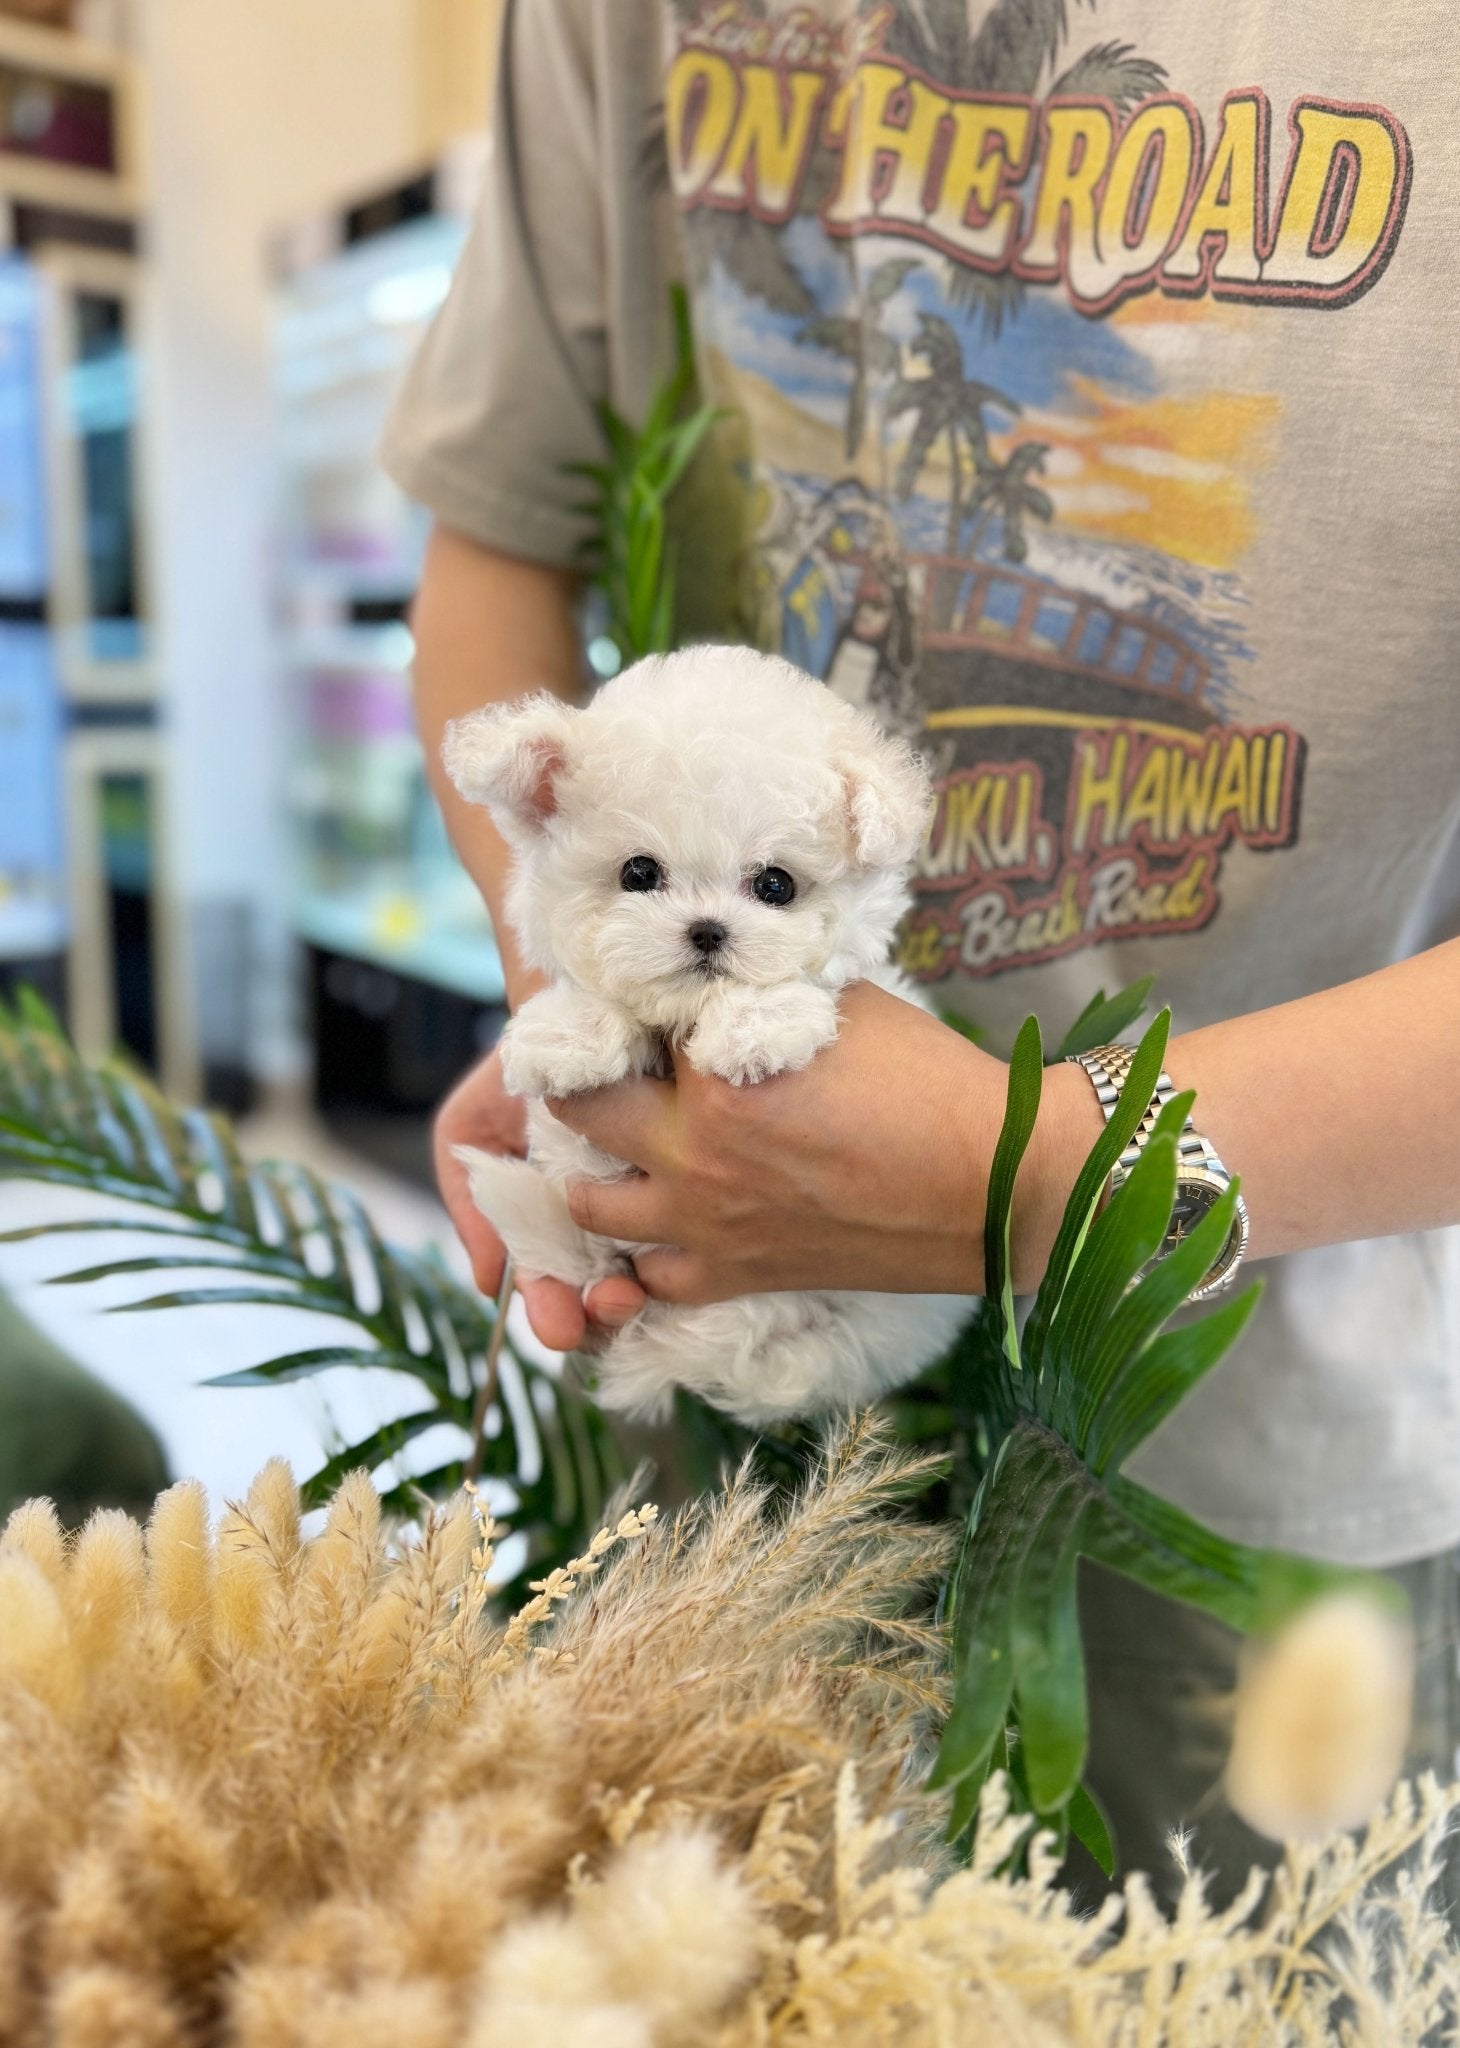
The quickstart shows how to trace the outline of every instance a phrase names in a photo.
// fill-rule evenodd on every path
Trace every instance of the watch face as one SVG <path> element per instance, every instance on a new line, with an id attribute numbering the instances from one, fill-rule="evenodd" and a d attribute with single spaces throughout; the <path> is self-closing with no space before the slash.
<path id="1" fill-rule="evenodd" d="M 1178 1179 L 1174 1206 L 1165 1246 L 1168 1251 L 1188 1237 L 1219 1200 L 1223 1190 L 1214 1179 L 1189 1179 L 1183 1176 Z"/>
<path id="2" fill-rule="evenodd" d="M 1227 1191 L 1227 1180 L 1198 1167 L 1186 1167 L 1179 1173 L 1171 1221 L 1160 1255 L 1168 1255 L 1193 1232 Z M 1200 1300 L 1219 1291 L 1242 1257 L 1248 1241 L 1248 1222 L 1246 1209 L 1239 1196 L 1230 1232 L 1192 1299 Z"/>

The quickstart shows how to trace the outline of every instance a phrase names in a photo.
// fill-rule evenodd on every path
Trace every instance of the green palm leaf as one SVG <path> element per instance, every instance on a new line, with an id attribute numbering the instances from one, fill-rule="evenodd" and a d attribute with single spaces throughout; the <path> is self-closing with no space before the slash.
<path id="1" fill-rule="evenodd" d="M 1070 1028 L 1053 1057 L 1056 1063 L 1116 1041 L 1144 1010 L 1154 984 L 1154 977 L 1145 977 L 1108 998 L 1099 990 Z"/>
<path id="2" fill-rule="evenodd" d="M 1020 1030 L 1010 1064 L 1005 1118 L 991 1164 L 985 1224 L 985 1315 L 991 1319 L 991 1334 L 996 1334 L 1011 1370 L 1018 1371 L 1020 1364 L 1019 1341 L 1015 1322 L 1010 1257 L 1010 1226 L 1015 1179 L 1034 1127 L 1040 1099 L 1041 1043 L 1038 1021 L 1031 1016 Z"/>
<path id="3" fill-rule="evenodd" d="M 324 1499 L 347 1470 L 387 1465 L 417 1436 L 443 1423 L 468 1431 L 496 1312 L 432 1260 L 384 1244 L 352 1194 L 298 1167 L 246 1165 L 222 1120 L 171 1106 L 145 1079 L 114 1063 L 89 1068 L 74 1052 L 52 1014 L 24 994 L 14 1012 L 0 1006 L 0 1174 L 97 1193 L 126 1206 L 109 1215 L 11 1230 L 0 1242 L 21 1242 L 45 1234 L 141 1233 L 168 1241 L 166 1251 L 93 1262 L 60 1276 L 56 1284 L 80 1285 L 155 1272 L 217 1277 L 122 1304 L 117 1314 L 242 1303 L 308 1310 L 352 1327 L 352 1338 L 279 1355 L 212 1383 L 238 1387 L 289 1382 L 341 1365 L 372 1366 L 412 1378 L 428 1405 L 334 1452 L 303 1486 L 311 1503 Z M 500 1363 L 527 1398 L 492 1402 L 483 1450 L 482 1474 L 509 1483 L 518 1503 L 498 1518 L 528 1539 L 526 1576 L 537 1576 L 579 1550 L 602 1503 L 624 1474 L 598 1410 L 576 1389 L 515 1352 L 507 1338 Z M 443 1489 L 460 1479 L 457 1464 L 430 1476 Z M 402 1482 L 391 1498 L 407 1506 L 413 1489 Z"/>
<path id="4" fill-rule="evenodd" d="M 1167 1332 L 1165 1326 L 1208 1272 L 1230 1228 L 1236 1185 L 1176 1249 L 1145 1271 L 1165 1235 L 1175 1198 L 1177 1137 L 1194 1098 L 1183 1094 L 1165 1105 L 1132 1172 L 1101 1214 L 1096 1214 L 1102 1188 L 1152 1096 L 1164 1055 L 1170 1013 L 1162 1011 L 1143 1038 L 1119 1102 L 1077 1181 L 1021 1340 L 1016 1328 L 1008 1272 L 1009 1220 L 1019 1166 L 1037 1117 L 1042 1072 L 1037 1025 L 1025 1024 L 1011 1061 L 1005 1122 L 991 1169 L 985 1228 L 986 1288 L 980 1405 L 993 1435 L 952 1590 L 954 1698 L 930 1784 L 953 1788 L 952 1833 L 970 1826 L 985 1775 L 1008 1756 L 1012 1786 L 1062 1835 L 1073 1828 L 1102 1859 L 1110 1855 L 1108 1831 L 1080 1780 L 1088 1744 L 1088 1713 L 1076 1594 L 1078 1558 L 1085 1554 L 1169 1597 L 1195 1604 L 1241 1630 L 1273 1625 L 1303 1599 L 1340 1582 L 1375 1588 L 1373 1579 L 1234 1544 L 1120 1475 L 1121 1465 L 1236 1340 L 1256 1304 L 1256 1286 L 1201 1321 Z M 1102 995 L 1077 1020 L 1071 1039 L 1113 1015 Z"/>
<path id="5" fill-rule="evenodd" d="M 608 453 L 607 462 L 564 465 L 593 488 L 579 508 L 591 527 L 578 551 L 586 569 L 607 602 L 608 631 L 625 663 L 675 645 L 675 564 L 665 511 L 669 502 L 721 412 L 706 404 L 683 416 L 694 390 L 695 372 L 688 300 L 682 286 L 671 293 L 676 360 L 654 393 L 643 424 L 637 431 L 605 401 L 597 409 Z"/>

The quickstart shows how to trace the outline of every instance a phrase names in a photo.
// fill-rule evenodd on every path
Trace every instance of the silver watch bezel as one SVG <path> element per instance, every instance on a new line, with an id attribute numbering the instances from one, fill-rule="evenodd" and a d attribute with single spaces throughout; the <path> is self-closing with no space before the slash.
<path id="1" fill-rule="evenodd" d="M 1066 1056 L 1069 1062 L 1080 1066 L 1094 1085 L 1107 1124 L 1127 1080 L 1135 1049 L 1124 1045 L 1110 1045 Z M 1223 1247 L 1201 1282 L 1186 1298 L 1191 1302 L 1205 1301 L 1227 1289 L 1246 1256 L 1250 1237 L 1250 1221 L 1246 1203 L 1240 1193 L 1235 1196 L 1232 1226 Z M 1178 1150 L 1177 1183 L 1211 1190 L 1219 1197 L 1231 1190 L 1233 1178 L 1208 1142 L 1199 1135 L 1188 1116 L 1180 1144 L 1195 1151 Z M 1132 1172 L 1159 1111 L 1178 1092 L 1163 1069 L 1143 1121 L 1130 1146 L 1111 1172 L 1108 1187 L 1113 1196 Z M 1181 1240 L 1168 1233 L 1144 1272 L 1174 1251 Z M 1113 1066 L 1106 1055 L 1120 1056 Z"/>
<path id="2" fill-rule="evenodd" d="M 1199 1287 L 1193 1290 L 1188 1299 L 1193 1302 L 1204 1301 L 1224 1291 L 1232 1282 L 1245 1256 L 1250 1236 L 1250 1220 L 1244 1199 L 1239 1192 L 1236 1198 L 1232 1227 L 1222 1248 Z M 1231 1184 L 1230 1176 L 1201 1165 L 1190 1165 L 1183 1163 L 1178 1172 L 1177 1187 L 1192 1184 L 1212 1190 L 1219 1196 L 1227 1192 Z M 1176 1247 L 1168 1241 L 1164 1241 L 1159 1258 Z"/>

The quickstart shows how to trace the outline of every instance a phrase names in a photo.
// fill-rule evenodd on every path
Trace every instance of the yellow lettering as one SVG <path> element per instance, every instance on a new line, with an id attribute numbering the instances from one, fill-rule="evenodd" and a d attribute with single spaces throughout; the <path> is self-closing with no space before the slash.
<path id="1" fill-rule="evenodd" d="M 709 190 L 712 198 L 743 201 L 762 216 L 784 221 L 790 215 L 815 138 L 815 118 L 826 89 L 825 77 L 809 72 L 792 72 L 784 88 L 776 70 L 752 65 L 741 73 L 742 93 L 734 130 Z"/>
<path id="2" fill-rule="evenodd" d="M 1327 296 L 1341 291 L 1361 273 L 1386 242 L 1401 165 L 1399 139 L 1390 124 L 1374 115 L 1355 111 L 1335 111 L 1299 102 L 1292 114 L 1299 132 L 1272 253 L 1263 271 L 1264 282 L 1300 288 Z"/>
<path id="3" fill-rule="evenodd" d="M 1161 822 L 1167 803 L 1166 788 L 1169 750 L 1158 743 L 1150 750 L 1137 775 L 1135 785 L 1126 801 L 1119 836 L 1122 842 L 1129 840 L 1138 826 L 1144 824 L 1152 836 L 1159 837 Z"/>
<path id="4" fill-rule="evenodd" d="M 1034 114 L 1029 104 L 975 101 L 951 103 L 948 109 L 952 137 L 936 203 L 927 226 L 946 245 L 968 258 L 993 265 L 1005 260 L 1019 229 L 1020 202 L 1004 193 L 1007 179 L 1021 175 L 1031 136 Z"/>
<path id="5" fill-rule="evenodd" d="M 680 201 L 694 201 L 702 195 L 722 156 L 734 125 L 740 91 L 734 66 L 725 58 L 704 50 L 692 49 L 680 53 L 672 66 L 666 88 L 666 120 L 672 181 Z"/>
<path id="6" fill-rule="evenodd" d="M 1240 831 L 1248 802 L 1248 758 L 1245 738 L 1239 731 L 1230 735 L 1216 790 L 1209 830 L 1215 833 L 1230 814 L 1234 814 Z"/>
<path id="7" fill-rule="evenodd" d="M 1265 832 L 1275 836 L 1281 828 L 1287 752 L 1287 734 L 1280 730 L 1272 733 L 1264 795 L 1263 822 Z"/>
<path id="8" fill-rule="evenodd" d="M 1203 884 L 1208 864 L 1208 856 L 1203 854 L 1196 857 L 1188 870 L 1171 885 L 1166 902 L 1166 914 L 1169 921 L 1185 923 L 1196 917 L 1204 906 L 1205 892 Z"/>
<path id="9" fill-rule="evenodd" d="M 935 973 L 941 966 L 945 943 L 942 932 L 935 922 L 926 921 L 905 925 L 899 937 L 897 949 L 898 963 L 905 972 L 911 975 Z"/>
<path id="10" fill-rule="evenodd" d="M 1126 282 L 1154 270 L 1177 228 L 1190 186 L 1196 145 L 1192 118 L 1183 106 L 1174 102 L 1150 102 L 1139 111 L 1120 138 L 1102 194 L 1094 230 L 1088 241 L 1070 242 L 1069 283 L 1076 298 L 1093 304 L 1107 299 Z"/>
<path id="11" fill-rule="evenodd" d="M 1243 820 L 1244 835 L 1249 837 L 1261 833 L 1260 811 L 1263 791 L 1263 775 L 1267 742 L 1266 734 L 1256 733 L 1249 738 L 1248 803 Z"/>
<path id="12" fill-rule="evenodd" d="M 1222 128 L 1179 245 L 1163 267 L 1163 276 L 1175 280 L 1199 280 L 1208 257 L 1203 246 L 1208 236 L 1220 238 L 1221 247 L 1211 271 L 1212 283 L 1257 282 L 1260 272 L 1258 251 L 1265 223 L 1259 220 L 1260 148 L 1266 102 L 1259 94 L 1230 97 L 1224 104 Z"/>
<path id="13" fill-rule="evenodd" d="M 991 864 L 988 848 L 982 836 L 982 820 L 990 792 L 989 778 L 981 775 L 970 781 L 950 782 L 943 794 L 939 819 L 941 829 L 935 847 L 931 835 L 923 871 L 928 879 L 939 880 L 959 877 L 975 868 L 986 870 Z"/>
<path id="14" fill-rule="evenodd" d="M 1033 809 L 1033 781 L 1026 771 L 1011 778 L 1000 776 L 993 793 L 988 828 L 989 846 L 995 865 L 1001 869 L 1026 867 L 1029 863 L 1031 826 Z M 1005 811 L 1013 812 L 1006 826 Z"/>
<path id="15" fill-rule="evenodd" d="M 1101 842 L 1107 846 L 1114 844 L 1118 834 L 1121 796 L 1129 750 L 1128 734 L 1119 731 L 1112 739 L 1104 770 L 1099 767 L 1100 748 L 1098 741 L 1082 737 L 1077 744 L 1076 753 L 1073 820 L 1069 836 L 1070 851 L 1082 854 L 1089 845 L 1097 813 L 1101 818 Z"/>
<path id="16" fill-rule="evenodd" d="M 921 224 L 925 214 L 923 195 L 940 123 L 949 103 L 925 84 L 889 64 L 868 63 L 859 70 L 850 109 L 839 190 L 825 216 L 827 226 L 847 228 L 863 222 L 885 219 Z"/>
<path id="17" fill-rule="evenodd" d="M 1214 741 L 1200 753 L 1190 753 L 1183 749 L 1173 756 L 1168 777 L 1168 802 L 1164 837 L 1169 842 L 1178 842 L 1186 835 L 1199 839 L 1207 833 L 1220 750 Z"/>
<path id="18" fill-rule="evenodd" d="M 1095 190 L 1110 160 L 1114 135 L 1112 118 L 1103 105 L 1047 106 L 1044 112 L 1044 150 L 1031 230 L 1021 252 L 1021 269 L 1053 278 L 1059 275 L 1062 257 L 1067 252 L 1071 266 L 1091 260 L 1095 249 L 1096 221 Z"/>

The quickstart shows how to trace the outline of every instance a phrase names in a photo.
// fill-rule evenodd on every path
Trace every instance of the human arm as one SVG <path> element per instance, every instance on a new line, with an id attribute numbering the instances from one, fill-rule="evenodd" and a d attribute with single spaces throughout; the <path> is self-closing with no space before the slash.
<path id="1" fill-rule="evenodd" d="M 488 904 L 503 964 L 509 1006 L 515 1009 L 542 984 L 520 958 L 504 907 L 510 854 L 485 809 L 461 799 L 441 766 L 441 740 L 450 719 L 544 686 L 571 700 L 580 694 L 580 645 L 573 613 L 574 580 L 569 572 L 515 559 L 438 525 L 430 537 L 412 622 L 416 641 L 414 684 L 416 715 L 430 780 L 456 850 Z M 443 1200 L 470 1257 L 477 1287 L 490 1296 L 499 1290 L 505 1257 L 499 1237 L 472 1202 L 465 1169 L 452 1150 L 459 1144 L 523 1156 L 526 1150 L 525 1109 L 502 1085 L 499 1054 L 494 1050 L 465 1076 L 442 1105 L 433 1128 L 434 1162 Z M 549 1279 L 521 1283 L 530 1318 L 543 1343 L 565 1350 L 583 1341 L 586 1317 L 574 1289 Z M 633 1313 L 643 1298 L 630 1281 L 604 1282 L 594 1306 Z"/>
<path id="2" fill-rule="evenodd" d="M 447 723 L 486 705 L 507 702 L 534 689 L 546 688 L 573 703 L 581 697 L 581 650 L 573 609 L 575 580 L 569 571 L 513 558 L 437 524 L 429 537 L 412 619 L 416 648 L 413 684 L 416 718 L 431 785 L 457 853 L 488 905 L 502 962 L 509 1008 L 516 1009 L 542 982 L 522 961 L 504 908 L 511 853 L 485 808 L 462 798 L 445 771 L 440 750 Z"/>
<path id="3" fill-rule="evenodd" d="M 1180 1036 L 1170 1045 L 1166 1067 L 1178 1087 L 1197 1089 L 1196 1122 L 1231 1172 L 1240 1174 L 1253 1225 L 1248 1258 L 1268 1258 L 1321 1245 L 1429 1229 L 1460 1221 L 1460 940 L 1452 940 L 1371 975 L 1310 996 Z"/>
<path id="4" fill-rule="evenodd" d="M 933 1018 L 866 984 L 846 993 L 840 1037 L 805 1071 L 737 1091 L 678 1062 L 675 1085 L 644 1080 L 553 1106 L 567 1124 L 643 1169 L 636 1181 L 573 1190 L 576 1219 L 590 1229 L 674 1248 L 642 1254 L 635 1266 L 653 1296 L 703 1302 L 749 1292 L 818 1287 L 980 1293 L 984 1185 L 1004 1106 L 1006 1069 Z M 1195 1121 L 1242 1183 L 1252 1219 L 1252 1258 L 1460 1220 L 1460 944 L 1458 940 L 1350 984 L 1173 1038 L 1165 1062 L 1176 1086 L 1199 1091 Z M 1037 1284 L 1078 1169 L 1102 1127 L 1093 1088 L 1078 1067 L 1051 1069 L 1013 1212 L 1015 1286 L 1027 1293 Z"/>

